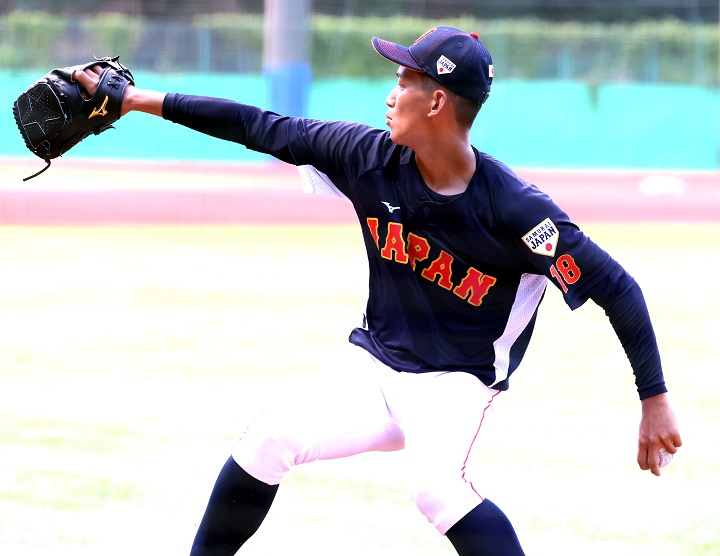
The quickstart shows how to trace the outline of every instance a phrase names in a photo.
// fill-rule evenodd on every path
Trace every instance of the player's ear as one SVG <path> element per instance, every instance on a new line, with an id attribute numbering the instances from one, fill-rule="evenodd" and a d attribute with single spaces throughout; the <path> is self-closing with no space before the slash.
<path id="1" fill-rule="evenodd" d="M 439 88 L 432 91 L 430 110 L 428 114 L 430 117 L 438 115 L 444 111 L 448 107 L 449 99 L 447 93 L 442 89 Z"/>

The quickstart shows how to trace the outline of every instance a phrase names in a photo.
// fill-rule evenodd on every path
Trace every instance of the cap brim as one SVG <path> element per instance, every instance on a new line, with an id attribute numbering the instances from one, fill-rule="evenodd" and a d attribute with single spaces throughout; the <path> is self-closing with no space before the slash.
<path id="1" fill-rule="evenodd" d="M 389 41 L 373 37 L 372 44 L 376 52 L 388 60 L 400 65 L 419 72 L 426 72 L 415 60 L 410 53 L 408 48 Z"/>

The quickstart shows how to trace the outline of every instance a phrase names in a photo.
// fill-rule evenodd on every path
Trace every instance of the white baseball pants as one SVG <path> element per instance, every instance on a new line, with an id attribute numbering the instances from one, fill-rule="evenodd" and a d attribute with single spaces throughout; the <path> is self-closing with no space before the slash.
<path id="1" fill-rule="evenodd" d="M 279 484 L 284 475 L 295 465 L 321 460 L 341 458 L 371 451 L 404 451 L 403 474 L 409 478 L 409 489 L 414 503 L 442 535 L 483 500 L 466 475 L 466 467 L 482 427 L 486 426 L 492 402 L 499 392 L 486 386 L 474 376 L 461 372 L 437 372 L 420 374 L 397 372 L 377 361 L 360 348 L 350 345 L 350 364 L 317 381 L 302 383 L 301 388 L 291 388 L 257 418 L 241 437 L 233 451 L 234 460 L 250 475 L 267 484 Z"/>

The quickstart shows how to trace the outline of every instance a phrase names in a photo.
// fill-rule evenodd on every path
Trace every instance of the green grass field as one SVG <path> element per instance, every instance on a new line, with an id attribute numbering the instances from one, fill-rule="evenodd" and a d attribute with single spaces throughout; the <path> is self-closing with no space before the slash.
<path id="1" fill-rule="evenodd" d="M 0 227 L 0 553 L 11 555 L 186 555 L 214 479 L 243 425 L 268 397 L 321 366 L 332 365 L 351 328 L 359 323 L 365 300 L 365 261 L 359 234 L 353 226 L 295 227 Z M 637 277 L 650 304 L 685 445 L 660 479 L 638 469 L 634 459 L 640 408 L 628 363 L 601 310 L 591 304 L 571 313 L 553 288 L 545 299 L 534 340 L 509 392 L 501 396 L 494 428 L 487 432 L 480 467 L 486 480 L 480 488 L 512 517 L 528 555 L 720 555 L 720 422 L 718 348 L 720 296 L 716 282 L 719 225 L 587 225 L 584 229 Z M 298 552 L 318 555 L 437 556 L 455 553 L 416 510 L 401 485 L 398 454 L 370 454 L 342 461 L 322 462 L 295 469 L 288 477 L 265 524 L 242 553 L 251 556 L 273 556 Z"/>

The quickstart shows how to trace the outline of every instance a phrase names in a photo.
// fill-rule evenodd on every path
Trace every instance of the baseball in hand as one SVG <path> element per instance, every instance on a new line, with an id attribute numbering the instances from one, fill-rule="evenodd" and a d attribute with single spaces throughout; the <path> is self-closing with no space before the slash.
<path id="1" fill-rule="evenodd" d="M 662 468 L 668 465 L 672 461 L 673 457 L 668 451 L 663 448 L 659 450 L 658 454 L 660 462 L 658 467 Z"/>

